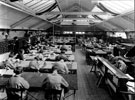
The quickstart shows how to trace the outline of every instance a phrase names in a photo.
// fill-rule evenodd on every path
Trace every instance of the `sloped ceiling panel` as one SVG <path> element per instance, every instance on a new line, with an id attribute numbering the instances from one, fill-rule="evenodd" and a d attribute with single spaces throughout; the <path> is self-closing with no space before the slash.
<path id="1" fill-rule="evenodd" d="M 134 20 L 135 18 L 135 12 L 132 13 L 127 15 L 128 17 Z"/>
<path id="2" fill-rule="evenodd" d="M 93 8 L 95 4 L 92 0 L 77 0 L 78 4 L 83 7 L 86 8 L 87 11 L 91 11 Z"/>
<path id="3" fill-rule="evenodd" d="M 118 17 L 120 18 L 114 18 L 110 20 L 112 22 L 118 25 L 119 26 L 123 27 L 125 30 L 128 29 L 132 31 L 134 30 L 134 24 L 129 22 L 129 21 L 122 19 L 124 18 Z"/>
<path id="4" fill-rule="evenodd" d="M 108 27 L 106 27 L 102 25 L 98 25 L 95 27 L 98 27 L 105 31 L 112 31 L 112 29 Z"/>
<path id="5" fill-rule="evenodd" d="M 52 24 L 44 24 L 46 25 L 39 27 L 42 29 L 46 30 L 50 28 L 51 26 L 52 28 Z"/>
<path id="6" fill-rule="evenodd" d="M 85 11 L 91 11 L 91 9 L 94 7 L 95 4 L 96 3 L 91 1 L 91 0 L 58 0 L 59 5 L 60 4 L 60 7 L 62 11 L 71 11 L 70 9 L 72 8 L 72 11 L 78 10 L 78 11 L 82 11 L 85 10 Z M 77 6 L 79 6 L 79 9 L 77 9 Z M 73 7 L 74 6 L 74 7 Z M 74 9 L 73 9 L 74 8 Z"/>
<path id="7" fill-rule="evenodd" d="M 42 23 L 37 25 L 38 26 L 33 27 L 33 28 L 38 29 L 44 26 L 45 25 L 47 25 L 47 23 L 45 22 Z"/>
<path id="8" fill-rule="evenodd" d="M 60 5 L 61 10 L 64 11 L 69 9 L 69 6 L 70 7 L 77 1 L 75 0 L 58 0 L 58 1 Z M 67 7 L 68 9 L 66 9 Z"/>
<path id="9" fill-rule="evenodd" d="M 21 27 L 26 27 L 27 28 L 40 21 L 41 20 L 33 17 L 31 19 L 19 25 Z"/>
<path id="10" fill-rule="evenodd" d="M 105 22 L 98 25 L 99 26 L 106 28 L 104 29 L 109 29 L 110 31 L 115 30 L 118 28 L 114 26 L 107 22 Z"/>
<path id="11" fill-rule="evenodd" d="M 13 9 L 5 6 L 4 5 L 0 5 L 0 28 L 10 28 L 10 24 L 11 25 L 20 20 L 26 17 L 27 15 L 28 17 L 28 15 Z"/>
<path id="12" fill-rule="evenodd" d="M 100 25 L 96 26 L 105 31 L 111 31 L 110 28 L 104 27 Z"/>

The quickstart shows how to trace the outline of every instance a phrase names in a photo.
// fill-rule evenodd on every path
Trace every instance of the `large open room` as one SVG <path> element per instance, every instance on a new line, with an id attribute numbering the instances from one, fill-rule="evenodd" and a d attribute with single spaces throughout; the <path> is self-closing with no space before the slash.
<path id="1" fill-rule="evenodd" d="M 135 4 L 134 0 L 0 0 L 0 100 L 135 100 Z"/>

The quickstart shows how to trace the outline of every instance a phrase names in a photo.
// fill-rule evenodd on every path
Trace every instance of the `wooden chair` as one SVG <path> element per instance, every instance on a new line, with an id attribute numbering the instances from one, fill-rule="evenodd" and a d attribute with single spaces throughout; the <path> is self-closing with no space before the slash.
<path id="1" fill-rule="evenodd" d="M 121 92 L 124 99 L 125 100 L 134 100 L 135 98 L 135 93 L 130 91 L 120 91 L 120 94 Z"/>
<path id="2" fill-rule="evenodd" d="M 4 86 L 0 86 L 0 100 L 7 100 L 7 96 L 5 87 Z"/>
<path id="3" fill-rule="evenodd" d="M 8 100 L 27 100 L 28 96 L 27 95 L 27 90 L 26 89 L 22 89 L 10 88 L 6 87 L 7 99 Z"/>
<path id="4" fill-rule="evenodd" d="M 95 57 L 96 56 L 90 56 L 90 60 L 91 64 L 92 68 L 91 66 L 90 72 L 96 72 L 97 61 Z"/>
<path id="5" fill-rule="evenodd" d="M 23 70 L 25 72 L 38 72 L 38 69 L 33 69 L 28 67 L 24 67 Z"/>
<path id="6" fill-rule="evenodd" d="M 46 90 L 45 91 L 45 99 L 48 100 L 64 100 L 62 99 L 63 97 L 62 96 L 63 90 L 58 90 L 52 89 L 48 89 Z"/>

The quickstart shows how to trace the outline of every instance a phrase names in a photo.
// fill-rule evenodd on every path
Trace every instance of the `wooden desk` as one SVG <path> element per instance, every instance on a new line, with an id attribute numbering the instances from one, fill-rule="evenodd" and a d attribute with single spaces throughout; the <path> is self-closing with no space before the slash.
<path id="1" fill-rule="evenodd" d="M 25 79 L 27 80 L 30 85 L 30 88 L 34 88 L 43 89 L 42 86 L 42 84 L 44 80 L 47 76 L 47 74 L 46 73 L 42 73 L 30 72 L 23 72 L 21 76 Z M 62 75 L 64 78 L 69 84 L 69 88 L 70 90 L 74 90 L 74 96 L 76 92 L 76 90 L 78 90 L 77 75 L 78 74 L 65 74 L 67 75 Z M 6 85 L 8 81 L 8 80 L 11 76 L 10 77 L 6 77 L 0 76 L 0 86 L 6 86 Z"/>
<path id="2" fill-rule="evenodd" d="M 66 63 L 68 68 L 71 69 L 77 69 L 77 63 L 75 62 L 64 62 Z M 19 63 L 19 66 L 26 67 L 28 67 L 30 62 L 31 61 L 21 61 L 21 63 Z M 46 68 L 52 68 L 52 65 L 57 62 L 47 61 L 46 62 L 46 66 L 43 67 Z M 40 69 L 43 65 L 44 63 L 44 61 L 38 61 Z"/>
<path id="3" fill-rule="evenodd" d="M 131 43 L 122 43 L 120 44 L 126 46 L 130 47 L 134 47 L 135 45 Z"/>
<path id="4" fill-rule="evenodd" d="M 39 53 L 34 53 L 36 54 L 25 54 L 24 57 L 26 61 L 30 61 L 34 59 L 35 57 L 39 55 Z M 46 53 L 48 54 L 44 54 L 43 52 L 43 59 L 45 59 L 55 61 L 55 59 L 58 55 L 57 53 L 56 55 L 51 57 L 52 56 L 48 56 L 51 54 Z M 72 52 L 69 52 L 65 55 L 67 56 L 69 61 L 74 61 L 75 59 L 74 55 L 72 54 L 68 54 Z"/>
<path id="5" fill-rule="evenodd" d="M 102 57 L 97 57 L 98 60 L 104 64 L 102 65 L 106 65 L 104 66 L 109 70 L 117 77 L 121 79 L 123 78 L 124 79 L 128 79 L 130 78 L 126 75 L 113 65 L 106 59 Z"/>
<path id="6" fill-rule="evenodd" d="M 132 63 L 132 61 L 130 61 L 130 60 L 125 58 L 121 56 L 118 56 L 118 58 L 122 60 L 126 63 Z"/>
<path id="7" fill-rule="evenodd" d="M 98 48 L 94 49 L 86 49 L 87 54 L 90 54 L 86 56 L 88 56 L 92 55 L 93 56 L 106 56 L 108 53 L 100 49 L 96 49 Z"/>
<path id="8" fill-rule="evenodd" d="M 111 87 L 115 93 L 119 93 L 120 90 L 126 90 L 126 84 L 128 80 L 131 80 L 127 75 L 122 72 L 108 61 L 108 60 L 102 57 L 97 57 L 98 60 L 100 64 L 99 63 L 98 68 L 101 74 L 101 76 L 98 80 L 97 84 L 98 86 L 102 83 L 100 82 L 103 82 L 109 85 L 109 87 Z M 111 91 L 110 92 L 111 94 Z"/>
<path id="9" fill-rule="evenodd" d="M 72 55 L 74 53 L 71 51 L 66 51 L 65 54 L 68 55 Z"/>
<path id="10" fill-rule="evenodd" d="M 27 72 L 23 72 L 21 76 L 25 78 L 23 79 L 25 79 L 29 82 L 30 86 L 31 87 L 42 88 L 42 85 L 43 81 L 47 76 L 47 74 L 45 73 L 39 73 Z M 67 75 L 62 75 L 64 78 L 69 84 L 69 89 L 72 90 L 77 90 L 78 89 L 77 80 L 77 75 L 76 74 L 72 75 L 74 74 L 65 74 Z"/>
<path id="11" fill-rule="evenodd" d="M 93 51 L 95 54 L 96 55 L 102 56 L 107 55 L 107 52 L 104 51 L 99 49 L 100 50 L 95 51 L 97 50 L 93 50 Z"/>
<path id="12" fill-rule="evenodd" d="M 39 69 L 40 67 L 39 71 L 41 71 L 45 73 L 50 73 L 52 68 L 53 64 L 57 62 L 46 61 L 46 66 L 43 67 L 44 63 L 44 61 L 40 61 L 38 62 L 39 64 Z M 77 63 L 75 62 L 66 62 L 68 68 L 71 74 L 76 74 L 77 72 Z M 29 65 L 30 61 L 20 61 L 22 62 L 18 65 L 24 67 L 24 71 L 27 70 L 27 69 Z"/>

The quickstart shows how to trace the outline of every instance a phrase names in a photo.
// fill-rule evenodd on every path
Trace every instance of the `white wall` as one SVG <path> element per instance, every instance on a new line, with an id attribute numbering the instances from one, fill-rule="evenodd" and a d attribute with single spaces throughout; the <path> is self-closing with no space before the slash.
<path id="1" fill-rule="evenodd" d="M 0 54 L 0 62 L 4 61 L 8 58 L 9 54 L 9 51 L 8 53 Z"/>
<path id="2" fill-rule="evenodd" d="M 23 37 L 25 32 L 23 31 L 11 31 L 9 34 L 8 39 L 12 39 L 16 36 L 19 37 Z M 0 54 L 0 62 L 1 62 L 7 59 L 9 55 L 9 53 L 3 53 L 5 54 Z M 1 41 L 5 39 L 5 36 L 3 35 L 2 34 L 3 31 L 0 31 L 0 41 Z"/>
<path id="3" fill-rule="evenodd" d="M 19 37 L 23 37 L 25 33 L 25 31 L 10 31 L 9 34 L 8 39 L 12 39 L 16 36 Z M 0 31 L 0 41 L 5 39 L 5 35 L 2 35 L 3 31 Z"/>

